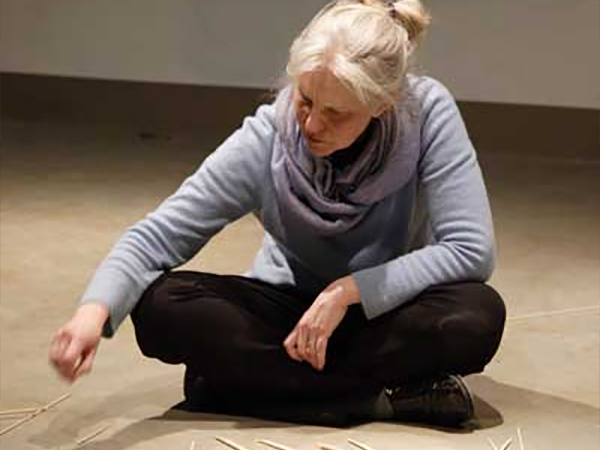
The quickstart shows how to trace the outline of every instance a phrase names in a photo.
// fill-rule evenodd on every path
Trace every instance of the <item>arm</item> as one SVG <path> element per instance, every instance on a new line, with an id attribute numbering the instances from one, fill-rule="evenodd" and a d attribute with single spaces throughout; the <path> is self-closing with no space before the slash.
<path id="1" fill-rule="evenodd" d="M 158 209 L 127 230 L 97 270 L 82 299 L 82 303 L 100 303 L 106 306 L 110 313 L 110 320 L 105 325 L 104 334 L 110 337 L 133 308 L 149 284 L 164 271 L 178 266 L 188 261 L 217 233 L 224 227 L 247 213 L 260 207 L 260 191 L 265 169 L 269 168 L 266 162 L 274 134 L 272 106 L 265 106 L 258 109 L 256 116 L 246 119 L 242 127 L 231 136 L 212 154 L 207 158 L 196 173 L 189 177 L 175 193 L 161 204 Z"/>
<path id="2" fill-rule="evenodd" d="M 204 162 L 196 173 L 189 177 L 175 193 L 161 204 L 155 211 L 126 231 L 96 271 L 82 299 L 82 304 L 69 322 L 56 333 L 50 349 L 50 360 L 63 377 L 70 381 L 89 371 L 102 333 L 109 338 L 133 308 L 148 285 L 164 271 L 182 264 L 190 259 L 218 232 L 229 223 L 251 211 L 261 208 L 261 186 L 267 169 L 274 131 L 273 106 L 263 106 L 214 152 Z"/>
<path id="3" fill-rule="evenodd" d="M 427 87 L 422 105 L 421 128 L 422 155 L 418 166 L 418 175 L 428 214 L 434 240 L 432 244 L 375 267 L 359 271 L 353 274 L 359 290 L 361 302 L 367 317 L 372 318 L 384 313 L 413 298 L 426 288 L 433 285 L 466 280 L 484 281 L 490 277 L 494 265 L 495 249 L 492 218 L 486 191 L 474 150 L 455 102 L 450 93 L 440 83 L 434 82 Z"/>

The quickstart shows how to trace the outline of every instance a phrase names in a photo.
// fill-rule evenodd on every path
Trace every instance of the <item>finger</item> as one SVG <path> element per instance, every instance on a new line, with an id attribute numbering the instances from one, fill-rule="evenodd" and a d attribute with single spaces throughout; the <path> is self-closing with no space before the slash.
<path id="1" fill-rule="evenodd" d="M 82 361 L 76 369 L 73 375 L 73 378 L 76 379 L 85 374 L 90 372 L 92 367 L 95 356 L 98 347 L 94 347 L 82 357 Z"/>
<path id="2" fill-rule="evenodd" d="M 321 371 L 323 370 L 326 362 L 326 355 L 328 340 L 326 337 L 323 336 L 318 339 L 316 346 L 317 358 L 317 369 Z"/>
<path id="3" fill-rule="evenodd" d="M 53 364 L 57 364 L 62 357 L 66 348 L 67 341 L 67 337 L 61 329 L 59 332 L 57 332 L 53 339 L 50 347 L 49 356 Z"/>
<path id="4" fill-rule="evenodd" d="M 63 357 L 60 363 L 60 367 L 59 369 L 62 375 L 69 380 L 73 382 L 73 375 L 81 360 L 82 348 L 81 344 L 75 339 L 71 339 L 69 344 L 67 348 L 64 353 Z"/>
<path id="5" fill-rule="evenodd" d="M 307 331 L 305 325 L 298 325 L 298 333 L 296 341 L 296 351 L 299 356 L 301 360 L 308 361 L 307 348 Z"/>
<path id="6" fill-rule="evenodd" d="M 284 342 L 284 347 L 291 358 L 298 362 L 302 361 L 301 357 L 298 355 L 297 348 L 297 329 L 294 329 L 286 339 Z"/>
<path id="7" fill-rule="evenodd" d="M 317 348 L 318 336 L 313 333 L 308 338 L 306 344 L 306 351 L 308 359 L 313 368 L 318 369 L 318 359 Z"/>

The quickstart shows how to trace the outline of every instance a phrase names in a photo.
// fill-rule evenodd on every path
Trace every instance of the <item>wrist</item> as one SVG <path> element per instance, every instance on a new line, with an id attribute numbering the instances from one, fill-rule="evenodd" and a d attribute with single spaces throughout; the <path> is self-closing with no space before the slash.
<path id="1" fill-rule="evenodd" d="M 360 303 L 360 292 L 356 283 L 352 276 L 347 276 L 340 279 L 335 282 L 333 287 L 339 291 L 339 297 L 338 297 L 343 304 L 348 307 L 349 306 Z"/>
<path id="2" fill-rule="evenodd" d="M 93 302 L 95 303 L 86 303 L 80 306 L 75 313 L 75 317 L 79 319 L 83 320 L 89 323 L 93 324 L 96 329 L 101 331 L 104 325 L 110 314 L 109 309 L 107 306 L 101 303 Z"/>

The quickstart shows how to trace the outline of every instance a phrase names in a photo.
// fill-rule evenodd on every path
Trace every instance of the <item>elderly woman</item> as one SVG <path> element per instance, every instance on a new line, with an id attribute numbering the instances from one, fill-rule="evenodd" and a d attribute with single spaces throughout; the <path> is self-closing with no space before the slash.
<path id="1" fill-rule="evenodd" d="M 494 264 L 493 227 L 487 195 L 474 151 L 453 97 L 437 80 L 408 74 L 409 58 L 430 19 L 418 0 L 394 2 L 366 1 L 337 1 L 325 7 L 293 42 L 287 67 L 288 82 L 273 104 L 261 106 L 158 209 L 127 230 L 97 270 L 74 317 L 56 333 L 50 352 L 51 361 L 64 377 L 72 381 L 89 371 L 102 334 L 109 338 L 130 313 L 142 354 L 172 364 L 186 364 L 184 387 L 187 407 L 321 423 L 344 423 L 356 419 L 385 419 L 457 426 L 473 416 L 472 396 L 460 375 L 481 372 L 498 349 L 506 315 L 501 297 L 486 283 Z M 249 273 L 241 276 L 170 270 L 190 260 L 222 227 L 251 212 L 265 228 L 264 242 Z"/>

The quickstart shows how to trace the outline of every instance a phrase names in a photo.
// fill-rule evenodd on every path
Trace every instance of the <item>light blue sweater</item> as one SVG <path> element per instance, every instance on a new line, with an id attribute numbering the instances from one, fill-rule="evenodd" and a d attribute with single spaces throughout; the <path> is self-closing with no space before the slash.
<path id="1" fill-rule="evenodd" d="M 133 308 L 148 285 L 164 271 L 178 266 L 189 260 L 222 228 L 248 213 L 254 213 L 265 229 L 264 242 L 247 276 L 275 283 L 293 283 L 317 295 L 328 283 L 351 273 L 360 289 L 360 301 L 367 317 L 373 318 L 401 305 L 431 285 L 464 280 L 486 281 L 492 273 L 494 262 L 494 235 L 489 203 L 476 155 L 453 97 L 444 86 L 434 79 L 412 77 L 421 117 L 412 126 L 419 127 L 415 134 L 420 140 L 421 153 L 417 171 L 409 183 L 374 206 L 360 224 L 346 233 L 330 237 L 307 235 L 301 223 L 283 226 L 279 216 L 270 165 L 274 138 L 277 133 L 273 105 L 264 105 L 206 159 L 197 171 L 154 211 L 126 231 L 97 270 L 82 299 L 82 303 L 95 302 L 105 304 L 110 309 L 110 320 L 105 324 L 104 335 L 110 337 Z"/>

